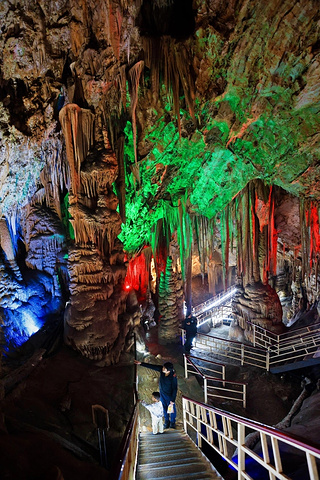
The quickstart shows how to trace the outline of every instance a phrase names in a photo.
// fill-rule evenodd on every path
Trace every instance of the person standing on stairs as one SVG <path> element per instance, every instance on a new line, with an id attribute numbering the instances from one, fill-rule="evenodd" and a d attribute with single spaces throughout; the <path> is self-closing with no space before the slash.
<path id="1" fill-rule="evenodd" d="M 165 429 L 170 428 L 175 428 L 176 414 L 176 406 L 175 402 L 177 393 L 177 378 L 172 362 L 166 362 L 163 366 L 159 365 L 151 364 L 134 360 L 135 364 L 160 372 L 159 386 L 160 394 L 160 399 L 162 403 L 164 416 L 165 421 L 164 426 Z"/>
<path id="2" fill-rule="evenodd" d="M 160 393 L 158 392 L 153 392 L 152 395 L 152 402 L 154 403 L 148 404 L 144 401 L 141 401 L 141 403 L 145 408 L 149 410 L 151 414 L 153 434 L 163 433 L 163 406 L 161 401 L 160 400 Z"/>
<path id="3" fill-rule="evenodd" d="M 185 351 L 188 355 L 189 354 L 192 347 L 192 343 L 197 334 L 197 318 L 190 313 L 189 313 L 183 322 L 182 327 L 185 330 L 186 334 L 186 339 L 184 347 L 185 347 Z"/>

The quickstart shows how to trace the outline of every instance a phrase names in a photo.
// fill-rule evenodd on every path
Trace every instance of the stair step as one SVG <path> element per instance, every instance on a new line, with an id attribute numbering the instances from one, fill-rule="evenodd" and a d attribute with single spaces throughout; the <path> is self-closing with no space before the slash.
<path id="1" fill-rule="evenodd" d="M 148 479 L 157 479 L 163 477 L 174 478 L 174 475 L 179 475 L 183 474 L 187 478 L 192 473 L 201 473 L 208 474 L 208 470 L 203 463 L 199 461 L 181 465 L 177 464 L 168 466 L 166 465 L 158 465 L 154 467 L 153 466 L 145 465 L 142 468 L 139 464 L 138 470 L 139 474 L 145 473 L 144 474 L 143 478 Z"/>
<path id="2" fill-rule="evenodd" d="M 137 480 L 215 480 L 222 479 L 209 462 L 184 431 L 175 430 L 169 431 L 154 436 L 151 432 L 140 434 L 139 439 L 139 450 L 137 472 Z"/>
<path id="3" fill-rule="evenodd" d="M 170 443 L 166 443 L 160 444 L 162 443 L 156 444 L 146 444 L 142 445 L 141 443 L 141 448 L 143 449 L 145 448 L 148 452 L 155 451 L 159 451 L 163 449 L 163 448 L 167 451 L 177 451 L 181 449 L 182 448 L 192 448 L 191 446 L 180 441 L 181 442 Z"/>
<path id="4" fill-rule="evenodd" d="M 185 434 L 183 430 L 173 430 L 169 429 L 171 430 L 165 430 L 164 433 L 160 434 L 161 433 L 154 435 L 155 434 L 149 432 L 145 433 L 140 433 L 141 440 L 142 439 L 152 440 L 153 439 L 157 441 L 163 437 L 166 437 L 167 439 L 172 438 L 179 438 L 182 436 L 180 435 L 185 436 Z"/>
<path id="5" fill-rule="evenodd" d="M 180 466 L 180 463 L 177 458 L 168 459 L 166 453 L 165 457 L 162 457 L 162 460 L 152 459 L 147 463 L 143 463 L 139 462 L 139 469 L 143 470 L 144 469 L 162 468 L 171 466 L 175 468 Z M 198 463 L 196 464 L 201 464 L 201 463 L 198 456 L 194 456 L 196 457 L 191 457 L 183 458 L 183 466 Z"/>
<path id="6" fill-rule="evenodd" d="M 186 478 L 186 476 L 183 472 L 176 475 L 174 475 L 170 474 L 169 476 L 157 477 L 157 479 L 155 480 L 208 480 L 223 480 L 220 475 L 215 475 L 214 472 L 210 473 L 196 472 L 198 473 L 188 473 L 188 475 L 187 479 Z M 137 480 L 153 480 L 153 477 L 147 477 L 139 475 L 139 472 L 137 472 Z"/>
<path id="7" fill-rule="evenodd" d="M 165 457 L 167 461 L 171 460 L 172 459 L 177 461 L 181 459 L 183 460 L 186 458 L 186 454 L 188 458 L 199 458 L 199 456 L 198 452 L 197 452 L 192 449 L 184 449 L 179 452 L 175 452 L 165 453 Z M 152 453 L 152 457 L 150 461 L 150 456 L 149 452 L 145 453 L 141 453 L 139 456 L 139 462 L 141 465 L 148 462 L 156 462 L 158 459 L 161 460 L 163 459 L 163 452 L 158 452 Z"/>
<path id="8" fill-rule="evenodd" d="M 208 474 L 202 472 L 198 473 L 188 473 L 187 476 L 183 473 L 182 473 L 175 475 L 170 474 L 169 476 L 157 477 L 156 480 L 210 480 L 224 480 L 220 477 L 222 476 L 215 475 Z M 153 477 L 150 477 L 140 476 L 138 472 L 137 480 L 153 480 Z"/>

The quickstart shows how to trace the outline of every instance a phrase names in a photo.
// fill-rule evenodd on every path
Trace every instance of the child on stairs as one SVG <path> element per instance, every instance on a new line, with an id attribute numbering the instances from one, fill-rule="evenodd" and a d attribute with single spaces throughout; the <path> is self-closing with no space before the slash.
<path id="1" fill-rule="evenodd" d="M 152 426 L 153 434 L 162 433 L 163 433 L 163 406 L 161 401 L 160 400 L 160 393 L 158 392 L 153 392 L 152 395 L 152 402 L 154 403 L 148 404 L 141 400 L 141 404 L 150 411 L 151 415 L 152 422 Z"/>

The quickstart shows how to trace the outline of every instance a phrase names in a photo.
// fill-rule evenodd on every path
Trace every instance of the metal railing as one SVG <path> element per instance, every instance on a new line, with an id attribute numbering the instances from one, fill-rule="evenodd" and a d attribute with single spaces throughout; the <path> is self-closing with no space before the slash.
<path id="1" fill-rule="evenodd" d="M 301 479 L 319 480 L 320 451 L 316 446 L 307 444 L 301 439 L 278 430 L 207 405 L 183 396 L 183 414 L 184 430 L 199 447 L 205 442 L 226 461 L 230 468 L 236 471 L 238 480 L 249 480 L 253 478 L 268 478 L 272 480 L 289 480 L 296 477 L 297 468 Z M 246 435 L 255 431 L 258 436 L 258 443 L 251 447 L 246 444 Z"/>
<path id="2" fill-rule="evenodd" d="M 194 345 L 213 352 L 216 356 L 221 357 L 230 361 L 231 360 L 238 362 L 242 365 L 246 364 L 262 368 L 268 370 L 269 362 L 269 352 L 262 348 L 246 345 L 240 342 L 228 340 L 222 338 L 200 333 L 198 333 L 194 341 Z"/>
<path id="3" fill-rule="evenodd" d="M 112 469 L 110 478 L 117 480 L 135 480 L 136 476 L 136 471 L 138 452 L 139 422 L 139 409 L 137 383 L 137 368 L 134 364 L 134 377 L 135 379 L 133 388 L 134 404 L 133 410 L 120 445 L 115 463 Z"/>
<path id="4" fill-rule="evenodd" d="M 203 324 L 209 321 L 211 321 L 213 327 L 217 326 L 225 320 L 228 319 L 232 320 L 233 317 L 231 304 L 226 304 L 215 307 L 212 308 L 212 309 L 197 316 L 197 325 L 198 327 Z"/>
<path id="5" fill-rule="evenodd" d="M 246 322 L 252 332 L 254 346 L 260 346 L 266 348 L 277 345 L 286 343 L 286 344 L 290 343 L 294 344 L 301 341 L 300 339 L 303 337 L 312 335 L 312 334 L 320 332 L 320 323 L 313 324 L 308 326 L 278 334 L 275 333 L 251 322 Z"/>
<path id="6" fill-rule="evenodd" d="M 203 385 L 205 403 L 207 403 L 209 397 L 217 397 L 220 399 L 242 402 L 243 408 L 246 408 L 246 384 L 241 382 L 229 381 L 225 379 L 225 365 L 198 357 L 184 355 L 185 378 L 188 378 L 188 373 L 194 374 L 201 378 Z M 194 360 L 199 360 L 205 365 L 199 365 L 195 364 Z M 213 373 L 221 378 L 209 375 L 204 371 Z"/>
<path id="7" fill-rule="evenodd" d="M 286 363 L 293 363 L 297 361 L 302 360 L 314 355 L 320 348 L 320 332 L 316 334 L 311 333 L 302 337 L 299 343 L 285 343 L 269 347 L 267 349 L 243 344 L 241 342 L 233 341 L 205 334 L 198 333 L 194 341 L 194 346 L 209 350 L 219 358 L 235 361 L 243 365 L 250 365 L 262 368 L 268 371 L 273 367 L 280 366 Z"/>
<path id="8" fill-rule="evenodd" d="M 120 448 L 120 454 L 118 460 L 113 468 L 111 478 L 118 480 L 135 480 L 136 476 L 135 474 L 136 470 L 138 450 L 139 421 L 139 409 L 137 403 L 134 408 L 125 432 Z"/>
<path id="9" fill-rule="evenodd" d="M 183 354 L 184 358 L 185 378 L 188 378 L 188 373 L 193 373 L 197 372 L 201 369 L 202 370 L 208 371 L 215 374 L 219 378 L 225 380 L 225 374 L 226 368 L 224 364 L 199 357 L 192 355 L 187 355 Z M 209 364 L 210 367 L 202 365 L 196 365 L 193 360 L 198 360 L 205 364 Z M 191 370 L 187 367 L 194 368 Z M 202 374 L 202 372 L 199 373 Z"/>
<path id="10" fill-rule="evenodd" d="M 225 291 L 198 305 L 194 307 L 192 307 L 192 313 L 195 317 L 199 315 L 203 312 L 207 311 L 228 301 L 230 301 L 231 297 L 232 297 L 236 290 L 236 286 L 231 286 Z"/>
<path id="11" fill-rule="evenodd" d="M 269 359 L 269 367 L 281 365 L 285 363 L 292 363 L 300 360 L 304 360 L 314 356 L 314 355 L 320 348 L 320 332 L 316 333 L 311 333 L 307 335 L 300 337 L 300 341 L 298 340 L 294 343 L 288 343 L 284 342 L 274 346 L 268 347 Z"/>

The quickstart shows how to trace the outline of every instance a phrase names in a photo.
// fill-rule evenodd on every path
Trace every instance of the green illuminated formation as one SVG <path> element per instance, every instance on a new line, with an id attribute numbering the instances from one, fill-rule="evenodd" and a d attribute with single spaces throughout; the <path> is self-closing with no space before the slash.
<path id="1" fill-rule="evenodd" d="M 169 210 L 177 207 L 178 199 L 185 198 L 188 205 L 188 212 L 212 218 L 224 209 L 236 194 L 251 180 L 259 178 L 269 185 L 273 184 L 283 187 L 292 194 L 299 195 L 303 190 L 303 185 L 294 181 L 313 161 L 313 157 L 308 148 L 307 140 L 319 130 L 320 117 L 318 109 L 314 106 L 305 107 L 297 111 L 287 102 L 286 109 L 278 113 L 274 113 L 269 104 L 270 112 L 266 110 L 258 116 L 252 116 L 241 108 L 239 98 L 234 95 L 228 95 L 221 101 L 216 102 L 218 106 L 234 110 L 235 122 L 239 124 L 237 130 L 230 131 L 226 122 L 218 121 L 209 117 L 204 128 L 195 130 L 189 138 L 180 138 L 174 120 L 167 124 L 159 121 L 156 126 L 146 137 L 153 146 L 148 156 L 139 162 L 141 185 L 138 189 L 132 172 L 128 174 L 127 185 L 127 223 L 123 226 L 122 237 L 126 250 L 137 250 L 143 242 L 150 242 L 150 233 L 159 219 L 173 218 Z M 258 99 L 269 98 L 279 101 L 279 92 L 268 92 L 262 91 Z M 254 99 L 247 96 L 247 112 L 251 107 Z M 126 160 L 130 162 L 129 153 Z M 177 219 L 175 227 L 179 228 Z M 285 100 L 281 96 L 281 104 Z"/>
<path id="2" fill-rule="evenodd" d="M 211 25 L 199 25 L 193 36 L 181 41 L 166 38 L 154 39 L 148 37 L 144 42 L 145 68 L 140 80 L 134 122 L 137 126 L 137 163 L 135 164 L 132 129 L 129 121 L 125 129 L 126 199 L 126 222 L 122 227 L 121 239 L 127 251 L 133 253 L 148 243 L 156 253 L 158 242 L 163 238 L 168 248 L 172 235 L 176 233 L 180 251 L 181 268 L 183 276 L 193 239 L 198 246 L 201 267 L 204 271 L 208 256 L 201 251 L 205 242 L 199 236 L 199 219 L 205 218 L 220 226 L 222 262 L 227 269 L 231 236 L 237 236 L 240 210 L 232 203 L 236 197 L 250 182 L 261 180 L 263 185 L 280 187 L 295 196 L 318 196 L 311 186 L 319 173 L 318 163 L 320 115 L 319 88 L 314 84 L 316 72 L 308 70 L 312 55 L 309 47 L 317 41 L 313 24 L 305 21 L 306 10 L 295 16 L 289 28 L 277 23 L 270 6 L 255 6 L 255 25 L 248 20 L 250 5 L 235 14 L 238 18 L 237 26 L 227 39 Z M 303 45 L 296 46 L 297 32 L 303 32 Z M 241 209 L 254 208 L 254 200 L 249 200 Z M 253 234 L 252 226 L 247 229 L 248 235 Z M 177 51 L 185 61 L 178 60 Z M 283 16 L 289 15 L 283 6 Z M 229 208 L 239 213 L 231 215 Z"/>

